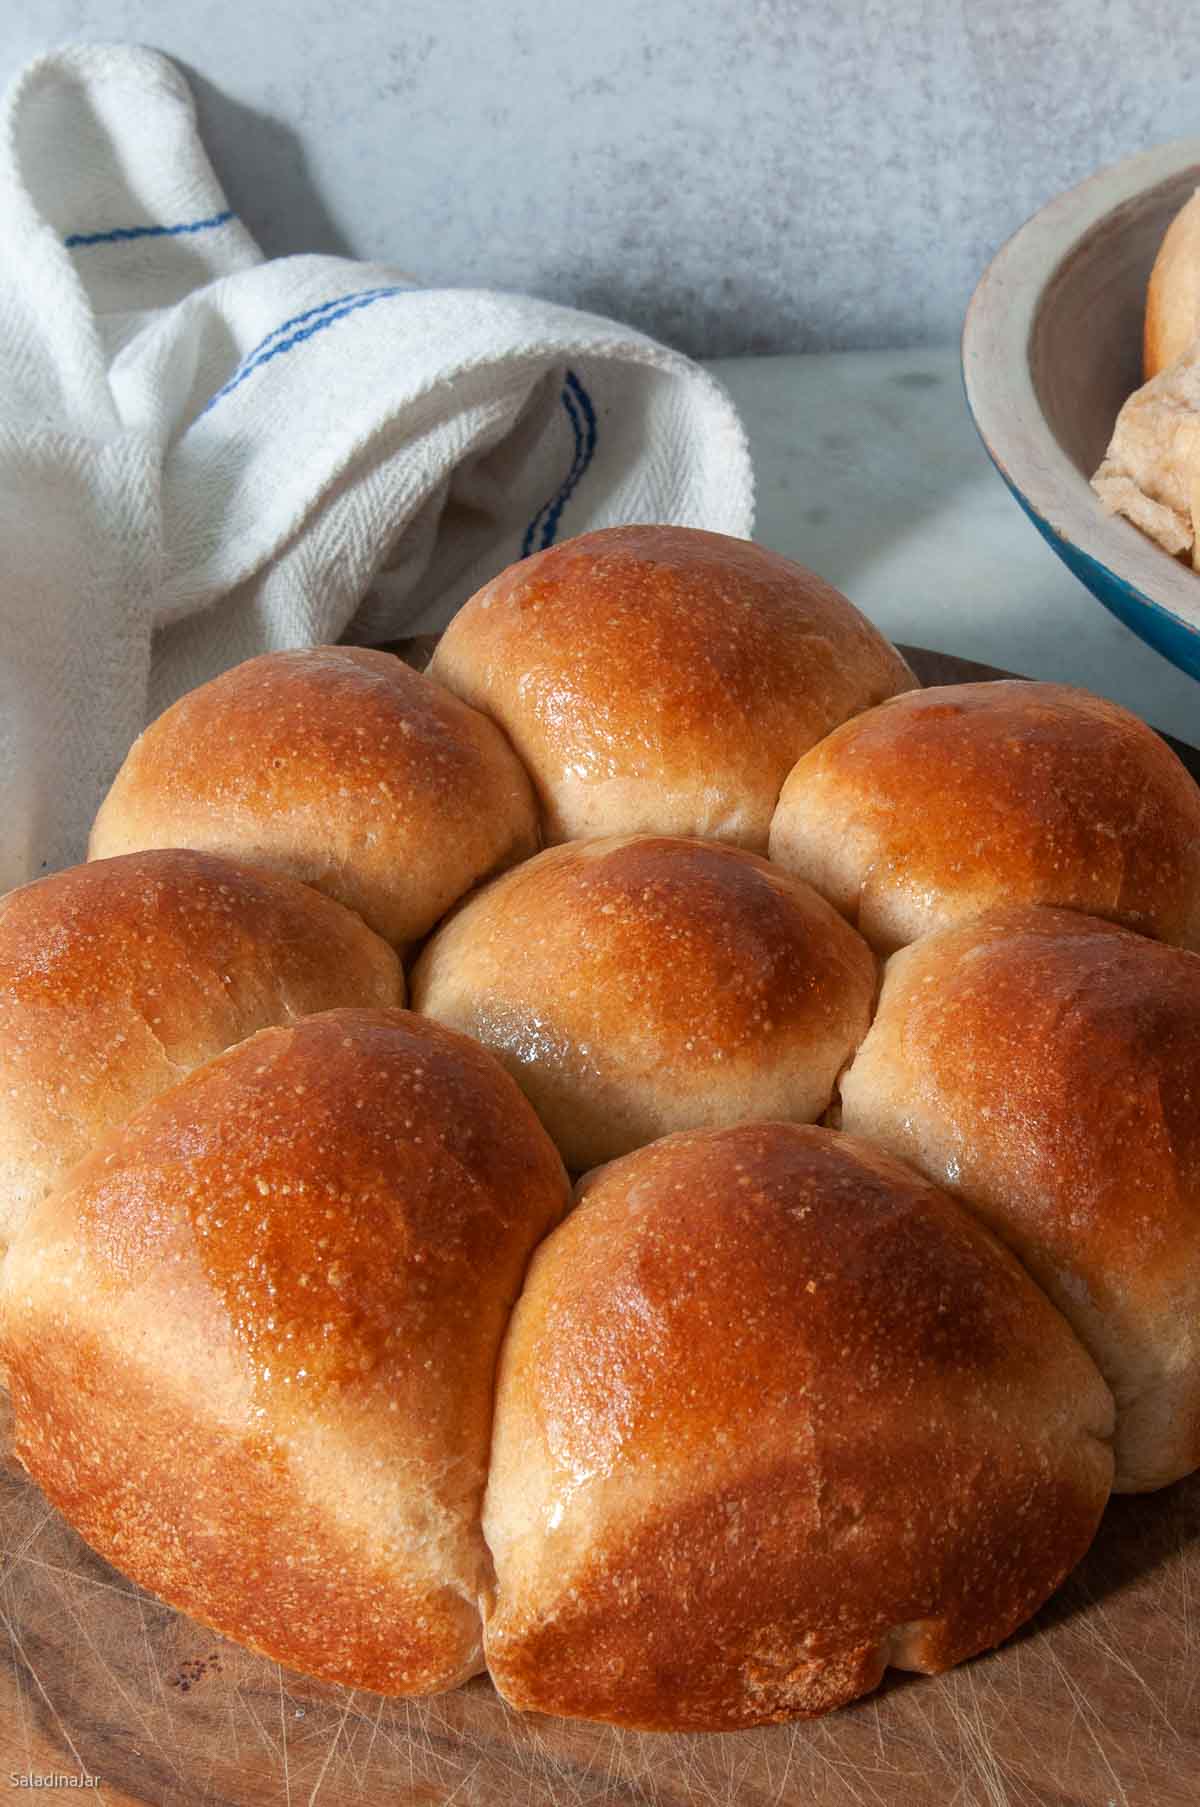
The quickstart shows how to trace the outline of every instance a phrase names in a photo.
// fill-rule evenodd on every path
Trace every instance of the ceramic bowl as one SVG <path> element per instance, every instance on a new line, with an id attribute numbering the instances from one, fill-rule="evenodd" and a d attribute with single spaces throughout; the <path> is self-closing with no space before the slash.
<path id="1" fill-rule="evenodd" d="M 1200 573 L 1170 556 L 1123 518 L 1107 516 L 1088 483 L 1103 457 L 1121 404 L 1141 382 L 1141 342 L 1146 283 L 1166 226 L 1200 183 L 1200 139 L 1188 139 L 1133 156 L 1052 200 L 1008 241 L 989 266 L 970 301 L 961 349 L 968 404 L 989 454 L 1016 499 L 1057 554 L 1102 603 L 1161 654 L 1192 675 L 1200 678 Z"/>

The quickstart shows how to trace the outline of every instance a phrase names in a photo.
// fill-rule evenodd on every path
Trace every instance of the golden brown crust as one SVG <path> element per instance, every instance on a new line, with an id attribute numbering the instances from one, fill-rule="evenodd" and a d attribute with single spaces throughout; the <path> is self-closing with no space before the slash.
<path id="1" fill-rule="evenodd" d="M 1171 222 L 1157 255 L 1148 284 L 1143 341 L 1143 381 L 1149 381 L 1186 353 L 1200 334 L 1200 193 L 1193 195 Z"/>
<path id="2" fill-rule="evenodd" d="M 875 1685 L 887 1663 L 936 1671 L 1006 1636 L 1044 1599 L 1088 1546 L 1109 1491 L 1111 1398 L 1074 1336 L 1009 1255 L 948 1198 L 874 1148 L 829 1131 L 777 1123 L 666 1137 L 583 1181 L 576 1209 L 535 1255 L 502 1351 L 484 1527 L 498 1577 L 484 1625 L 488 1668 L 512 1704 L 651 1729 L 730 1729 L 827 1711 Z"/>
<path id="3" fill-rule="evenodd" d="M 479 1672 L 479 1615 L 474 1600 L 456 1588 L 422 1577 L 406 1584 L 395 1539 L 342 1526 L 323 1501 L 298 1493 L 281 1512 L 277 1474 L 287 1466 L 287 1452 L 268 1436 L 231 1454 L 231 1428 L 182 1418 L 183 1401 L 123 1359 L 110 1342 L 73 1334 L 62 1338 L 53 1364 L 31 1355 L 20 1371 L 19 1396 L 26 1422 L 38 1427 L 18 1450 L 50 1500 L 101 1554 L 199 1623 L 304 1673 L 383 1693 L 439 1693 Z M 107 1437 L 118 1419 L 120 1467 L 95 1450 L 92 1428 L 60 1410 L 62 1398 L 105 1401 L 94 1428 Z M 211 1379 L 211 1363 L 198 1355 L 189 1375 L 197 1390 Z M 330 1467 L 331 1487 L 340 1485 L 341 1473 Z"/>
<path id="4" fill-rule="evenodd" d="M 813 1121 L 827 1108 L 837 1075 L 867 1030 L 876 987 L 876 962 L 865 944 L 811 888 L 750 853 L 701 841 L 662 837 L 626 837 L 560 845 L 493 882 L 437 931 L 411 974 L 413 1007 L 481 1040 L 518 1080 L 572 1169 L 580 1171 L 677 1129 L 772 1117 Z"/>
<path id="5" fill-rule="evenodd" d="M 135 742 L 96 818 L 89 849 L 91 858 L 148 847 L 189 846 L 263 865 L 309 883 L 354 909 L 384 938 L 401 946 L 418 938 L 479 879 L 532 853 L 537 846 L 536 809 L 528 777 L 496 725 L 391 654 L 366 649 L 330 646 L 259 656 L 181 698 Z"/>
<path id="6" fill-rule="evenodd" d="M 515 1086 L 476 1044 L 404 1011 L 335 1011 L 259 1035 L 201 1069 L 113 1132 L 36 1211 L 10 1251 L 3 1276 L 3 1354 L 9 1366 L 18 1454 L 41 1486 L 94 1546 L 144 1586 L 221 1631 L 315 1675 L 384 1692 L 432 1692 L 454 1685 L 479 1666 L 478 1593 L 490 1576 L 477 1519 L 487 1460 L 496 1351 L 531 1248 L 562 1213 L 568 1192 L 560 1160 Z"/>
<path id="7" fill-rule="evenodd" d="M 1200 958 L 1075 913 L 1032 908 L 997 910 L 927 939 L 895 956 L 888 966 L 876 1022 L 842 1084 L 843 1122 L 954 1190 L 1014 1251 L 1075 1328 L 1117 1397 L 1117 1488 L 1129 1491 L 1163 1485 L 1200 1464 Z"/>
<path id="8" fill-rule="evenodd" d="M 161 850 L 93 862 L 42 879 L 0 899 L 0 1242 L 10 1240 L 31 1207 L 104 1132 L 194 1067 L 264 1027 L 339 1005 L 403 1005 L 403 972 L 395 953 L 351 912 L 293 880 L 194 851 Z"/>
<path id="9" fill-rule="evenodd" d="M 770 817 L 782 780 L 799 754 L 849 715 L 917 682 L 898 654 L 840 593 L 803 568 L 747 541 L 682 527 L 630 526 L 588 533 L 508 568 L 466 603 L 448 627 L 430 665 L 431 674 L 501 724 L 535 778 L 547 841 L 641 832 L 703 836 L 764 851 Z"/>
<path id="10" fill-rule="evenodd" d="M 1185 946 L 1200 947 L 1200 788 L 1162 739 L 1126 709 L 1081 690 L 1055 684 L 1002 681 L 948 686 L 901 696 L 844 725 L 799 761 L 783 787 L 770 834 L 770 857 L 809 880 L 853 922 L 878 951 L 885 952 L 995 904 L 1029 902 L 1078 908 Z"/>

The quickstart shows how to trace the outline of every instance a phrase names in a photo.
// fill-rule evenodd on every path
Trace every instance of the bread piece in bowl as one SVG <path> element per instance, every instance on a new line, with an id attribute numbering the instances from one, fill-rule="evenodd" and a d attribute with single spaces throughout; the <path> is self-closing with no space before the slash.
<path id="1" fill-rule="evenodd" d="M 486 1662 L 500 1692 L 515 1706 L 652 1730 L 727 1730 L 824 1713 L 874 1688 L 889 1664 L 932 1673 L 1003 1640 L 1043 1602 L 1088 1547 L 1110 1490 L 1112 1398 L 1075 1335 L 1011 1256 L 954 1201 L 884 1153 L 830 1130 L 783 1124 L 746 1124 L 671 1136 L 603 1168 L 583 1181 L 574 1211 L 536 1252 L 502 1350 L 484 1526 L 497 1578 L 486 1612 Z"/>
<path id="2" fill-rule="evenodd" d="M 1070 686 L 1013 680 L 952 685 L 902 695 L 843 725 L 798 761 L 784 785 L 770 834 L 770 858 L 806 879 L 835 904 L 879 952 L 888 953 L 924 934 L 999 903 L 1031 902 L 1073 907 L 1118 921 L 1165 940 L 1200 949 L 1200 788 L 1172 750 L 1145 723 L 1115 703 Z"/>
<path id="3" fill-rule="evenodd" d="M 92 859 L 149 847 L 181 846 L 201 849 L 270 868 L 314 886 L 353 909 L 383 938 L 402 947 L 417 939 L 480 878 L 531 854 L 537 846 L 536 808 L 530 782 L 512 749 L 493 723 L 390 653 L 361 648 L 326 646 L 259 656 L 233 668 L 177 701 L 136 740 L 98 813 L 88 849 Z"/>
<path id="4" fill-rule="evenodd" d="M 930 936 L 894 956 L 888 964 L 876 1021 L 842 1083 L 842 1122 L 948 1187 L 1013 1250 L 1087 1345 L 1117 1399 L 1115 1488 L 1128 1492 L 1160 1487 L 1200 1466 L 1200 957 L 1076 913 L 1035 908 L 998 910 Z"/>
<path id="5" fill-rule="evenodd" d="M 50 1499 L 104 1557 L 166 1601 L 249 1647 L 312 1675 L 384 1694 L 422 1694 L 451 1688 L 481 1668 L 479 1596 L 491 1578 L 479 1517 L 488 1456 L 496 1353 L 532 1247 L 560 1217 L 569 1196 L 562 1163 L 515 1085 L 477 1044 L 403 1010 L 341 1011 L 265 1031 L 211 1062 L 110 1133 L 35 1211 L 10 1249 L 0 1284 L 0 1352 L 9 1369 L 16 1453 Z"/>
<path id="6" fill-rule="evenodd" d="M 451 621 L 429 667 L 433 676 L 500 723 L 535 779 L 547 842 L 644 832 L 718 839 L 764 853 L 771 816 L 782 781 L 799 755 L 844 719 L 917 682 L 900 655 L 845 597 L 813 573 L 751 542 L 689 528 L 635 525 L 591 532 L 510 566 L 471 598 Z"/>
<path id="7" fill-rule="evenodd" d="M 573 1171 L 581 1171 L 674 1130 L 774 1117 L 813 1122 L 828 1107 L 838 1074 L 867 1030 L 877 985 L 876 961 L 865 943 L 811 887 L 751 853 L 699 840 L 644 836 L 571 843 L 548 850 L 485 887 L 434 933 L 412 973 L 412 1006 L 481 1040 L 518 1080 Z"/>
<path id="8" fill-rule="evenodd" d="M 1104 458 L 1091 481 L 1107 513 L 1123 515 L 1174 556 L 1187 555 L 1194 568 L 1200 565 L 1197 531 L 1200 520 L 1200 194 L 1194 194 L 1171 223 L 1159 249 L 1148 284 L 1143 331 L 1144 382 L 1122 404 Z"/>
<path id="9" fill-rule="evenodd" d="M 30 1209 L 107 1130 L 196 1066 L 264 1027 L 337 1006 L 403 1005 L 406 987 L 398 957 L 354 913 L 289 878 L 194 851 L 173 848 L 100 860 L 51 875 L 0 898 L 0 1247 L 13 1237 Z"/>
<path id="10" fill-rule="evenodd" d="M 1164 237 L 1153 265 L 1147 291 L 1143 338 L 1143 375 L 1147 383 L 1190 351 L 1200 334 L 1200 193 L 1195 193 L 1174 217 Z"/>
<path id="11" fill-rule="evenodd" d="M 1200 566 L 1200 341 L 1195 342 L 1178 358 L 1127 398 L 1120 410 L 1104 458 L 1090 481 L 1106 512 L 1124 516 L 1173 556 L 1186 556 L 1194 569 Z"/>

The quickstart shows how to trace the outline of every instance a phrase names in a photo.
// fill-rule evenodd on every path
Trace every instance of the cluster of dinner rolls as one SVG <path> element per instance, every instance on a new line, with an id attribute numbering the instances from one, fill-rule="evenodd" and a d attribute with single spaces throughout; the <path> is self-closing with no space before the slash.
<path id="1" fill-rule="evenodd" d="M 461 609 L 424 676 L 387 653 L 330 647 L 254 659 L 182 700 L 136 742 L 96 820 L 89 861 L 0 900 L 0 1334 L 19 1460 L 89 1542 L 142 1585 L 240 1643 L 325 1680 L 396 1695 L 439 1692 L 485 1669 L 513 1705 L 647 1729 L 733 1729 L 828 1711 L 875 1687 L 889 1666 L 934 1673 L 999 1642 L 1036 1611 L 1087 1549 L 1111 1491 L 1156 1488 L 1200 1466 L 1200 789 L 1163 741 L 1118 707 L 1062 686 L 999 682 L 921 691 L 903 660 L 835 590 L 770 552 L 706 532 L 635 526 L 590 534 L 512 566 Z"/>

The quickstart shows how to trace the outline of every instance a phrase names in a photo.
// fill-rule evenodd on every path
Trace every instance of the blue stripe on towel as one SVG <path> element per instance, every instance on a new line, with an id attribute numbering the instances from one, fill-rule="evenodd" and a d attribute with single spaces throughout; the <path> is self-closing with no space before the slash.
<path id="1" fill-rule="evenodd" d="M 399 284 L 348 294 L 317 305 L 283 322 L 270 333 L 244 358 L 231 378 L 211 396 L 197 416 L 202 417 L 222 399 L 234 391 L 257 370 L 274 358 L 291 350 L 341 319 L 382 299 L 412 292 L 412 284 Z"/>
<path id="2" fill-rule="evenodd" d="M 592 400 L 575 372 L 568 370 L 560 399 L 571 423 L 575 447 L 572 463 L 558 490 L 537 512 L 529 524 L 522 541 L 521 557 L 529 556 L 540 525 L 541 535 L 539 550 L 544 550 L 554 543 L 561 515 L 572 494 L 592 462 L 597 442 L 597 419 Z"/>
<path id="3" fill-rule="evenodd" d="M 112 243 L 118 243 L 148 238 L 174 237 L 217 229 L 235 218 L 233 210 L 226 210 L 210 217 L 171 225 L 157 225 L 115 228 L 92 233 L 73 233 L 65 236 L 63 242 L 69 249 Z"/>
<path id="4" fill-rule="evenodd" d="M 300 326 L 321 315 L 342 307 L 352 301 L 364 301 L 400 292 L 404 285 L 389 285 L 370 290 L 348 292 L 306 309 L 284 320 L 263 338 L 242 360 L 238 367 L 239 371 L 258 359 L 260 355 L 273 341 L 293 328 Z"/>
<path id="5" fill-rule="evenodd" d="M 584 451 L 584 438 L 580 423 L 580 419 L 568 389 L 565 385 L 560 394 L 560 400 L 570 420 L 574 437 L 574 457 L 567 474 L 555 495 L 542 504 L 528 526 L 522 541 L 521 557 L 528 556 L 533 549 L 534 538 L 545 517 L 548 522 L 549 514 L 566 486 L 576 474 Z M 550 542 L 543 538 L 542 549 Z"/>

